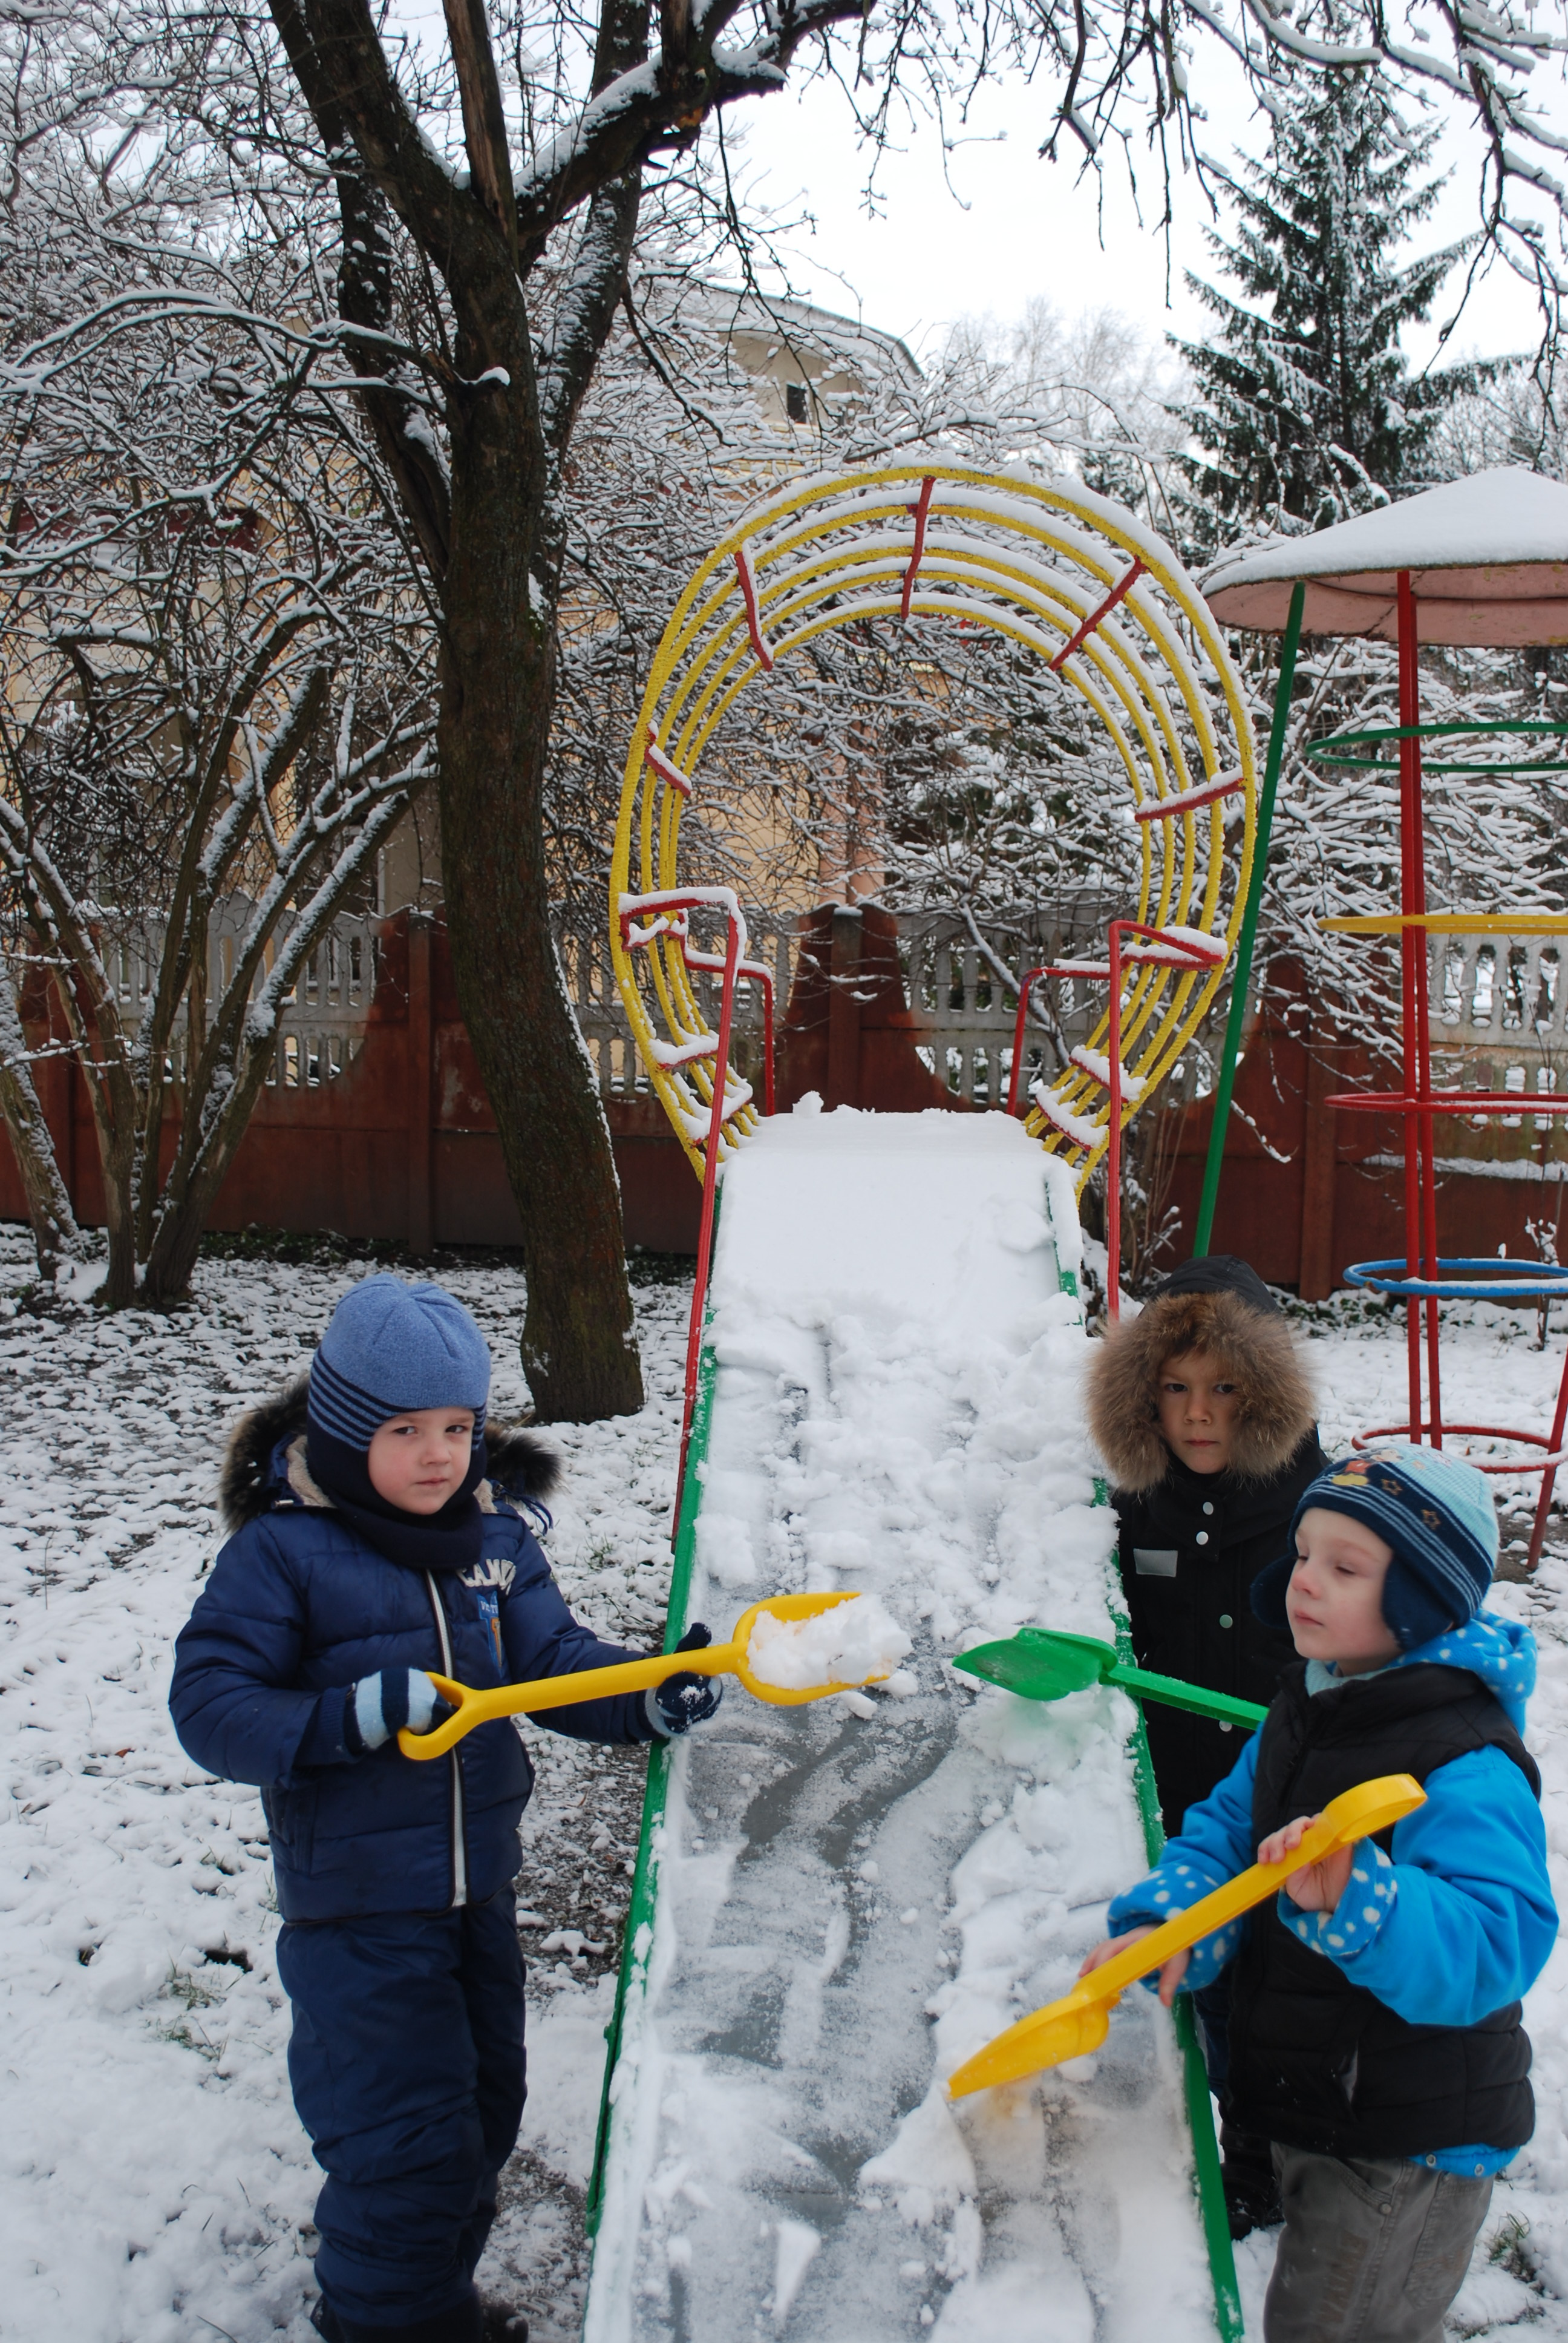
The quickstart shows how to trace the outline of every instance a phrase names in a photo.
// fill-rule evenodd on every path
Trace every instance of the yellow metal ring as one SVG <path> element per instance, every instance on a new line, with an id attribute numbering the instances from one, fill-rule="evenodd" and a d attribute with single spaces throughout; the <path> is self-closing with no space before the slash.
<path id="1" fill-rule="evenodd" d="M 669 1065 L 668 1055 L 709 1034 L 678 941 L 667 936 L 634 952 L 623 937 L 622 898 L 678 889 L 681 793 L 648 759 L 648 741 L 695 784 L 712 732 L 741 692 L 766 679 L 745 598 L 749 570 L 761 643 L 776 663 L 825 631 L 900 613 L 924 482 L 932 481 L 911 612 L 992 628 L 1051 661 L 1140 561 L 1142 574 L 1058 670 L 1105 727 L 1128 788 L 1125 799 L 1107 798 L 1105 821 L 1233 776 L 1236 794 L 1141 823 L 1141 880 L 1124 913 L 1150 925 L 1186 927 L 1231 946 L 1240 929 L 1253 853 L 1256 806 L 1255 749 L 1239 676 L 1204 601 L 1172 550 L 1131 512 L 1070 478 L 1038 478 L 1022 467 L 1000 476 L 958 465 L 910 464 L 806 479 L 753 507 L 698 568 L 671 615 L 652 666 L 627 761 L 609 885 L 611 963 L 642 1061 L 699 1179 L 714 1079 L 712 1057 Z M 1223 979 L 1223 960 L 1201 973 L 1148 965 L 1129 967 L 1121 1047 L 1131 1080 L 1124 1126 L 1172 1069 Z M 1035 1106 L 1025 1127 L 1074 1167 L 1081 1186 L 1106 1151 L 1109 1099 L 1096 1075 L 1069 1064 L 1046 1087 L 1050 1101 L 1077 1129 L 1060 1129 Z M 723 1123 L 724 1151 L 755 1129 L 758 1111 L 748 1099 Z M 1110 1021 L 1104 1017 L 1088 1048 L 1103 1060 Z"/>

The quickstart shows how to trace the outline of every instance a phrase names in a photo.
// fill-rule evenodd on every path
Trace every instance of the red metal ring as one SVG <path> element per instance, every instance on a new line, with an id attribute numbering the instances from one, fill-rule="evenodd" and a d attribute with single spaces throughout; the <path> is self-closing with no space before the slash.
<path id="1" fill-rule="evenodd" d="M 1517 1459 L 1484 1463 L 1467 1458 L 1460 1460 L 1473 1463 L 1475 1470 L 1493 1474 L 1534 1473 L 1554 1468 L 1568 1461 L 1568 1449 L 1546 1453 L 1539 1459 Z M 1515 1440 L 1549 1451 L 1548 1438 L 1513 1428 L 1444 1423 L 1442 1429 L 1444 1437 L 1452 1434 Z M 1412 1435 L 1408 1423 L 1373 1428 L 1352 1436 L 1352 1448 L 1362 1452 L 1370 1442 L 1383 1438 L 1397 1437 L 1410 1442 Z M 1431 1425 L 1421 1426 L 1422 1435 L 1430 1434 Z"/>

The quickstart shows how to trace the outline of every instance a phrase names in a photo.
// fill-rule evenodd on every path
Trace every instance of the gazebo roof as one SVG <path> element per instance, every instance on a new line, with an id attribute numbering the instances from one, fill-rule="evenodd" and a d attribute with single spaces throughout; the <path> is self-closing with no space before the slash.
<path id="1" fill-rule="evenodd" d="M 1568 486 L 1519 468 L 1503 468 L 1473 475 L 1306 536 L 1284 538 L 1221 558 L 1201 581 L 1211 611 L 1225 624 L 1278 632 L 1285 628 L 1293 583 L 1307 579 L 1303 627 L 1307 633 L 1396 638 L 1396 575 L 1410 570 L 1421 643 L 1497 647 L 1568 643 Z"/>

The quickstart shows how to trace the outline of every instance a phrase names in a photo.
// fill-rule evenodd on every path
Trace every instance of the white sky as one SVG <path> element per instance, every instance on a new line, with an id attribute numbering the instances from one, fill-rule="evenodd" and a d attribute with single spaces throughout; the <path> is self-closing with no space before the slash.
<path id="1" fill-rule="evenodd" d="M 845 98 L 834 82 L 797 77 L 782 93 L 729 109 L 725 130 L 737 182 L 787 218 L 809 210 L 815 223 L 789 239 L 790 291 L 900 337 L 919 357 L 933 349 L 951 319 L 989 314 L 1003 325 L 1020 315 L 1030 297 L 1041 296 L 1070 322 L 1088 311 L 1116 309 L 1158 347 L 1167 331 L 1201 339 L 1206 314 L 1187 290 L 1182 271 L 1216 274 L 1201 230 L 1211 213 L 1192 173 L 1176 176 L 1170 247 L 1157 226 L 1164 203 L 1159 160 L 1140 140 L 1136 147 L 1142 216 L 1129 190 L 1125 166 L 1110 156 L 1102 186 L 1079 170 L 1075 142 L 1062 141 L 1069 159 L 1053 165 L 1039 159 L 1054 79 L 1031 91 L 1015 81 L 986 87 L 944 168 L 940 137 L 926 123 L 879 163 L 876 205 L 864 200 L 868 163 Z M 1193 97 L 1207 106 L 1206 151 L 1228 163 L 1238 147 L 1261 155 L 1267 147 L 1268 119 L 1251 102 L 1240 65 L 1215 41 L 1197 41 L 1191 65 Z M 1452 96 L 1429 85 L 1435 109 L 1423 117 L 1412 100 L 1406 118 L 1447 124 L 1434 167 L 1452 172 L 1438 209 L 1407 256 L 1461 238 L 1475 226 L 1482 145 Z M 1443 356 L 1533 349 L 1541 325 L 1533 291 L 1503 265 L 1493 263 L 1472 295 Z M 394 19 L 419 43 L 446 44 L 439 0 L 390 0 Z M 1405 344 L 1412 364 L 1427 362 L 1458 297 L 1463 271 L 1456 270 L 1428 328 L 1413 328 Z M 1532 100 L 1558 127 L 1568 129 L 1568 91 L 1549 64 L 1532 79 Z M 1510 199 L 1516 214 L 1531 207 L 1517 189 Z"/>
<path id="2" fill-rule="evenodd" d="M 864 203 L 867 156 L 857 146 L 849 110 L 836 85 L 821 81 L 735 110 L 727 117 L 731 138 L 744 118 L 737 175 L 778 210 L 809 206 L 817 226 L 791 242 L 794 290 L 902 337 L 920 354 L 960 314 L 1015 318 L 1031 296 L 1041 296 L 1068 319 L 1106 307 L 1121 312 L 1156 344 L 1169 329 L 1197 339 L 1204 314 L 1184 287 L 1182 268 L 1214 276 L 1201 228 L 1210 216 L 1206 198 L 1191 173 L 1176 179 L 1168 306 L 1166 241 L 1157 226 L 1163 203 L 1158 157 L 1138 150 L 1143 226 L 1117 160 L 1108 161 L 1103 190 L 1071 160 L 1051 165 L 1036 152 L 1048 124 L 1048 94 L 1012 86 L 989 91 L 943 176 L 940 139 L 925 125 L 879 166 L 877 212 Z M 1533 294 L 1505 268 L 1494 266 L 1470 300 L 1444 355 L 1533 348 L 1540 332 Z M 1238 68 L 1221 55 L 1198 56 L 1193 90 L 1208 101 L 1207 149 L 1225 160 L 1238 146 L 1261 154 L 1267 146 L 1267 118 L 1252 106 Z M 1481 141 L 1462 128 L 1447 135 L 1438 162 L 1454 168 L 1438 211 L 1408 256 L 1461 237 L 1474 225 Z M 1459 295 L 1458 271 L 1429 331 L 1414 330 L 1406 345 L 1413 363 L 1425 362 Z"/>

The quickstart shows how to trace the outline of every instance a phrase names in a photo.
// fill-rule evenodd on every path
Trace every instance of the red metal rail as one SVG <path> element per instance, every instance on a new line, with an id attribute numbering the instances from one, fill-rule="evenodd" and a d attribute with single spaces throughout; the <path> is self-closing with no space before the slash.
<path id="1" fill-rule="evenodd" d="M 713 1091 L 704 1156 L 703 1198 L 686 1362 L 682 1427 L 672 1539 L 678 1531 L 699 1368 L 706 1299 L 711 1266 L 712 1239 L 723 1125 L 729 1111 L 729 1053 L 736 990 L 740 981 L 759 981 L 764 993 L 764 1114 L 774 1112 L 773 985 L 771 973 L 764 965 L 744 960 L 748 931 L 739 901 L 731 889 L 698 888 L 620 897 L 619 912 L 623 939 L 630 950 L 648 947 L 662 934 L 678 943 L 686 967 L 721 973 L 720 1020 L 713 1048 Z M 728 926 L 724 956 L 694 953 L 689 939 L 689 912 L 699 906 L 722 911 Z M 630 923 L 638 913 L 655 913 L 651 926 L 635 930 Z"/>
<path id="2" fill-rule="evenodd" d="M 900 618 L 906 623 L 909 619 L 916 578 L 923 555 L 930 502 L 935 484 L 934 476 L 925 476 L 917 504 L 906 508 L 913 515 L 915 525 L 913 550 L 903 578 L 900 606 Z"/>
<path id="3" fill-rule="evenodd" d="M 1109 960 L 1105 962 L 1074 961 L 1041 965 L 1027 971 L 1020 980 L 1007 1109 L 1015 1114 L 1021 1071 L 1026 1015 L 1030 989 L 1040 978 L 1074 977 L 1109 981 L 1108 1054 L 1105 1081 L 1109 1095 L 1107 1123 L 1106 1236 L 1108 1258 L 1106 1306 L 1111 1318 L 1119 1318 L 1120 1292 L 1121 1182 L 1123 1067 L 1121 1061 L 1122 961 L 1201 972 L 1223 959 L 1225 947 L 1218 939 L 1208 943 L 1194 934 L 1178 934 L 1131 920 L 1111 922 L 1109 931 Z M 1123 950 L 1122 938 L 1129 936 L 1145 938 L 1145 946 Z M 1040 1088 L 1033 1097 L 1049 1120 L 1052 1114 Z M 1073 1052 L 1075 1061 L 1083 1065 L 1081 1054 Z"/>
<path id="4" fill-rule="evenodd" d="M 764 672 L 770 673 L 774 666 L 774 656 L 762 630 L 757 584 L 749 548 L 745 543 L 735 549 L 734 558 L 743 600 L 749 633 L 754 653 Z"/>
<path id="5" fill-rule="evenodd" d="M 1060 651 L 1050 662 L 1050 670 L 1057 673 L 1067 660 L 1092 634 L 1121 603 L 1145 571 L 1146 566 L 1141 556 L 1136 557 L 1131 568 L 1102 601 L 1085 619 Z"/>

